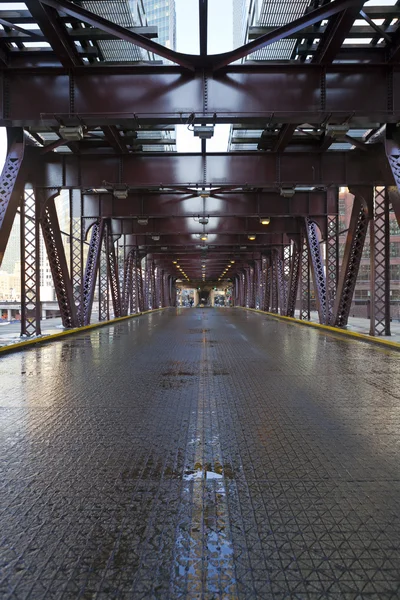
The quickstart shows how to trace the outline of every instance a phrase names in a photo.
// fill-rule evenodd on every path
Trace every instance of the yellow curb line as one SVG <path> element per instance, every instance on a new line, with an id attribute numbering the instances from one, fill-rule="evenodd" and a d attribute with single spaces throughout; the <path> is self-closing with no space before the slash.
<path id="1" fill-rule="evenodd" d="M 145 311 L 135 314 L 117 318 L 76 328 L 65 330 L 58 333 L 46 335 L 33 339 L 26 340 L 5 346 L 0 346 L 0 353 L 4 353 L 16 351 L 34 345 L 45 343 L 67 336 L 80 333 L 89 330 L 109 325 L 113 325 L 116 323 L 141 316 L 147 314 L 164 310 L 169 307 L 159 308 Z"/>
<path id="2" fill-rule="evenodd" d="M 370 343 L 388 347 L 394 350 L 400 350 L 400 343 L 381 339 L 364 334 L 349 331 L 313 322 L 280 315 L 273 313 L 256 309 L 241 307 L 236 307 L 241 309 L 263 314 L 276 319 L 292 322 L 300 325 L 307 326 L 331 332 L 332 333 L 353 338 Z"/>

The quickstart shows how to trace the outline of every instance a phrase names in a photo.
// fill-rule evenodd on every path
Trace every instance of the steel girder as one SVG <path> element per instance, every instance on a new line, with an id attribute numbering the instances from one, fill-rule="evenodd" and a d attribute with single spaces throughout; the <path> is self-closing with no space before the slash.
<path id="1" fill-rule="evenodd" d="M 40 211 L 39 202 L 33 188 L 26 188 L 23 194 L 21 205 L 21 315 L 21 335 L 26 336 L 41 335 L 40 320 L 40 260 L 39 215 Z"/>
<path id="2" fill-rule="evenodd" d="M 297 62 L 296 64 L 248 65 L 231 66 L 219 74 L 201 70 L 193 74 L 174 66 L 155 67 L 105 66 L 76 67 L 72 70 L 56 67 L 3 69 L 0 75 L 3 93 L 0 99 L 0 126 L 59 125 L 59 117 L 67 124 L 76 123 L 79 116 L 86 124 L 95 126 L 131 123 L 134 118 L 143 124 L 180 123 L 194 113 L 195 122 L 204 120 L 203 96 L 207 88 L 207 115 L 218 123 L 271 123 L 322 123 L 328 116 L 331 122 L 342 122 L 348 118 L 356 121 L 366 117 L 376 122 L 396 123 L 400 118 L 400 71 L 398 65 L 390 65 L 359 63 L 307 64 Z"/>
<path id="3" fill-rule="evenodd" d="M 390 243 L 389 216 L 389 200 L 387 188 L 375 188 L 374 195 L 373 219 L 370 220 L 370 254 L 371 276 L 371 301 L 370 324 L 370 335 L 385 336 L 390 335 Z"/>
<path id="4" fill-rule="evenodd" d="M 95 293 L 96 277 L 98 272 L 100 259 L 101 250 L 104 233 L 104 221 L 100 220 L 92 225 L 91 230 L 91 236 L 83 284 L 83 295 L 81 311 L 83 325 L 89 325 L 91 316 L 94 294 Z"/>
<path id="5" fill-rule="evenodd" d="M 316 224 L 310 219 L 306 217 L 305 222 L 305 231 L 311 270 L 312 274 L 315 297 L 320 323 L 327 324 L 330 322 L 330 318 L 326 288 L 325 271 L 320 246 L 320 241 L 318 235 Z"/>
<path id="6" fill-rule="evenodd" d="M 107 220 L 105 224 L 105 248 L 107 259 L 107 272 L 111 293 L 114 315 L 114 317 L 118 317 L 122 316 L 121 308 L 120 289 L 119 277 L 117 261 L 115 250 L 114 241 L 111 232 L 111 223 Z"/>
<path id="7" fill-rule="evenodd" d="M 82 195 L 80 189 L 74 189 L 70 191 L 70 274 L 73 292 L 74 302 L 77 312 L 77 324 L 82 326 L 82 317 L 81 308 L 83 305 L 83 243 L 82 219 L 83 215 Z"/>
<path id="8" fill-rule="evenodd" d="M 41 206 L 41 212 L 40 219 L 42 232 L 53 279 L 54 285 L 62 319 L 62 323 L 65 328 L 70 328 L 77 327 L 79 323 L 77 316 L 77 308 L 75 304 L 73 289 L 69 273 L 56 210 L 54 199 L 54 195 L 47 199 L 43 191 L 37 190 L 38 200 Z"/>
<path id="9" fill-rule="evenodd" d="M 296 243 L 293 246 L 293 251 L 291 260 L 289 281 L 288 290 L 287 308 L 286 315 L 293 318 L 295 315 L 296 304 L 298 292 L 298 288 L 300 276 L 301 260 L 301 253 Z"/>
<path id="10" fill-rule="evenodd" d="M 0 179 L 0 266 L 1 266 L 10 233 L 23 190 L 23 185 L 18 194 L 17 181 L 19 176 L 24 154 L 24 145 L 23 141 L 17 141 L 12 144 L 7 156 Z"/>
<path id="11" fill-rule="evenodd" d="M 300 281 L 301 285 L 300 296 L 300 319 L 305 320 L 310 320 L 310 276 L 309 253 L 306 235 L 304 229 L 301 238 L 302 240 L 300 264 Z"/>
<path id="12" fill-rule="evenodd" d="M 285 186 L 370 185 L 393 185 L 394 180 L 382 146 L 373 146 L 369 153 L 356 150 L 349 152 L 332 152 L 321 154 L 291 152 L 282 154 L 260 153 L 243 153 L 239 152 L 224 154 L 220 153 L 208 154 L 204 157 L 200 154 L 172 154 L 124 155 L 118 156 L 58 155 L 54 152 L 38 157 L 36 183 L 40 187 L 56 187 L 88 189 L 92 190 L 104 187 L 104 180 L 114 185 L 121 184 L 138 189 L 153 187 L 159 188 L 193 185 L 195 194 L 196 185 L 201 187 L 205 184 L 228 186 L 265 188 L 275 190 Z M 30 159 L 34 161 L 37 156 L 36 148 L 28 148 Z M 204 182 L 204 171 L 206 167 L 208 181 Z"/>
<path id="13" fill-rule="evenodd" d="M 368 224 L 372 214 L 372 188 L 350 189 L 351 193 L 355 196 L 353 208 L 340 272 L 332 320 L 333 324 L 338 327 L 346 327 L 349 315 L 355 287 L 364 244 L 368 229 Z"/>

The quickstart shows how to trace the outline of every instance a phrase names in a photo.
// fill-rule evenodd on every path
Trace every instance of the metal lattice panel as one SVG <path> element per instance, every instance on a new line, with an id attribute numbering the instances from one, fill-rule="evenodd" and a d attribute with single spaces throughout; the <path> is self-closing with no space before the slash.
<path id="1" fill-rule="evenodd" d="M 327 274 L 326 281 L 330 322 L 332 322 L 333 310 L 337 287 L 338 280 L 339 250 L 339 237 L 338 214 L 333 215 L 328 215 L 327 220 L 327 237 L 326 250 L 327 254 L 326 263 L 326 272 Z"/>
<path id="2" fill-rule="evenodd" d="M 118 317 L 122 316 L 121 311 L 121 306 L 120 289 L 118 267 L 113 238 L 111 234 L 111 228 L 108 222 L 106 226 L 105 245 L 107 253 L 107 267 L 108 277 L 114 313 L 114 317 Z"/>
<path id="3" fill-rule="evenodd" d="M 296 302 L 297 300 L 301 261 L 301 254 L 297 246 L 298 245 L 293 245 L 293 250 L 290 269 L 288 292 L 287 307 L 286 315 L 291 317 L 295 317 Z"/>
<path id="4" fill-rule="evenodd" d="M 309 255 L 308 246 L 305 233 L 303 234 L 302 239 L 301 264 L 300 267 L 301 287 L 300 292 L 300 319 L 305 320 L 310 320 L 310 276 Z"/>
<path id="5" fill-rule="evenodd" d="M 354 205 L 347 238 L 336 299 L 334 309 L 334 324 L 339 327 L 345 327 L 347 323 L 355 287 L 364 244 L 368 229 L 368 211 L 361 198 L 357 195 L 354 200 Z"/>
<path id="6" fill-rule="evenodd" d="M 21 143 L 15 143 L 8 154 L 3 169 L 0 180 L 0 267 L 2 262 L 4 253 L 7 243 L 18 204 L 16 200 L 15 206 L 11 207 L 12 194 L 14 189 L 21 166 L 24 153 L 24 145 Z"/>
<path id="7" fill-rule="evenodd" d="M 96 282 L 96 278 L 98 269 L 104 228 L 104 223 L 102 220 L 95 223 L 91 228 L 91 238 L 88 253 L 84 279 L 83 286 L 82 312 L 83 318 L 83 325 L 89 325 L 90 321 L 93 301 Z"/>
<path id="8" fill-rule="evenodd" d="M 371 222 L 371 298 L 371 321 L 370 334 L 379 336 L 390 335 L 390 303 L 389 284 L 390 280 L 389 261 L 389 201 L 386 188 L 382 187 L 376 187 L 374 191 L 374 218 Z"/>
<path id="9" fill-rule="evenodd" d="M 274 313 L 278 313 L 279 298 L 278 293 L 279 295 L 278 288 L 278 276 L 277 257 L 277 253 L 278 252 L 274 251 L 270 269 L 271 289 L 271 304 L 270 311 Z"/>
<path id="10" fill-rule="evenodd" d="M 320 323 L 329 323 L 330 321 L 329 311 L 327 315 L 327 300 L 325 274 L 316 224 L 308 218 L 305 218 L 305 224 L 306 236 L 309 251 L 311 271 L 312 271 L 314 289 L 319 317 Z"/>
<path id="11" fill-rule="evenodd" d="M 279 252 L 276 252 L 276 266 L 278 282 L 278 288 L 279 304 L 280 314 L 284 316 L 286 312 L 287 300 L 287 284 L 285 272 L 285 264 L 281 257 Z"/>
<path id="12" fill-rule="evenodd" d="M 37 217 L 37 204 L 34 190 L 31 188 L 25 188 L 24 197 L 21 207 L 21 261 L 22 265 L 21 272 L 21 334 L 27 336 L 40 335 L 40 266 L 39 225 L 39 221 Z"/>
<path id="13" fill-rule="evenodd" d="M 75 306 L 72 286 L 68 271 L 64 248 L 62 241 L 57 214 L 54 203 L 54 198 L 50 198 L 46 203 L 41 219 L 42 231 L 52 275 L 62 320 L 63 325 L 66 329 L 78 326 L 76 305 Z"/>
<path id="14" fill-rule="evenodd" d="M 109 291 L 108 268 L 108 259 L 106 233 L 106 229 L 103 238 L 103 242 L 101 246 L 98 274 L 98 294 L 99 298 L 98 302 L 99 308 L 99 321 L 109 320 L 110 316 L 109 311 Z"/>

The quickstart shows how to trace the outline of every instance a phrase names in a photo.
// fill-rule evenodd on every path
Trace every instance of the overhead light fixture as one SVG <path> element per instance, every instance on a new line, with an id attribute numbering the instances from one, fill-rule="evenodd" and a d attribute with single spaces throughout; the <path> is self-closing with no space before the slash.
<path id="1" fill-rule="evenodd" d="M 204 241 L 208 240 L 208 234 L 204 232 L 204 233 L 201 234 L 200 237 L 201 240 Z"/>
<path id="2" fill-rule="evenodd" d="M 70 141 L 79 141 L 83 139 L 84 135 L 82 125 L 76 126 L 60 126 L 59 131 L 61 138 Z"/>
<path id="3" fill-rule="evenodd" d="M 152 240 L 157 241 L 161 240 L 160 239 L 160 235 L 152 235 L 151 238 L 152 236 Z"/>
<path id="4" fill-rule="evenodd" d="M 173 264 L 177 264 L 177 261 L 175 260 L 172 261 Z"/>
<path id="5" fill-rule="evenodd" d="M 240 246 L 240 248 L 239 246 L 240 250 L 246 250 L 247 248 L 247 246 Z"/>
<path id="6" fill-rule="evenodd" d="M 199 137 L 201 139 L 209 139 L 213 137 L 214 133 L 214 127 L 212 124 L 211 126 L 205 125 L 194 125 L 193 130 L 193 132 L 195 137 Z"/>
<path id="7" fill-rule="evenodd" d="M 295 192 L 295 188 L 293 187 L 281 187 L 280 190 L 280 195 L 285 198 L 291 198 L 294 196 Z"/>
<path id="8" fill-rule="evenodd" d="M 232 264 L 235 264 L 235 260 L 230 260 L 231 265 Z"/>
<path id="9" fill-rule="evenodd" d="M 162 246 L 161 249 L 163 251 L 167 251 L 168 249 L 168 247 Z"/>
<path id="10" fill-rule="evenodd" d="M 248 238 L 250 241 L 254 241 L 256 239 L 256 235 L 254 234 L 250 234 L 249 233 Z"/>
<path id="11" fill-rule="evenodd" d="M 260 224 L 265 225 L 269 225 L 270 223 L 270 218 L 268 217 L 260 217 Z"/>
<path id="12" fill-rule="evenodd" d="M 344 139 L 348 132 L 350 128 L 351 127 L 347 124 L 343 124 L 345 125 L 327 125 L 325 129 L 325 134 L 328 136 L 336 138 L 340 140 L 340 139 Z"/>
<path id="13" fill-rule="evenodd" d="M 209 217 L 204 216 L 200 216 L 198 219 L 198 222 L 202 225 L 207 225 L 209 221 Z"/>
<path id="14" fill-rule="evenodd" d="M 140 217 L 137 219 L 137 223 L 142 226 L 144 226 L 148 225 L 148 218 L 146 217 Z"/>
<path id="15" fill-rule="evenodd" d="M 128 189 L 126 188 L 122 188 L 120 189 L 114 189 L 113 191 L 113 195 L 116 199 L 125 200 L 128 198 Z"/>

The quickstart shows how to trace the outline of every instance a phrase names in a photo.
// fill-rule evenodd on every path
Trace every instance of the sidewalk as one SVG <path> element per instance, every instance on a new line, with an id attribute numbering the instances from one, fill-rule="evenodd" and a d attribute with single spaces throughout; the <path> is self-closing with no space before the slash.
<path id="1" fill-rule="evenodd" d="M 345 330 L 368 335 L 369 335 L 370 329 L 370 320 L 365 318 L 355 317 L 349 317 L 348 321 L 348 325 Z M 400 343 L 400 322 L 396 321 L 392 321 L 390 324 L 391 332 L 391 336 L 379 336 L 379 339 L 382 339 L 394 342 Z M 310 321 L 314 322 L 319 323 L 319 320 L 317 311 L 311 311 Z M 299 318 L 299 311 L 296 311 L 295 318 Z"/>

